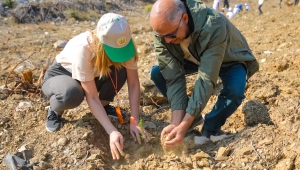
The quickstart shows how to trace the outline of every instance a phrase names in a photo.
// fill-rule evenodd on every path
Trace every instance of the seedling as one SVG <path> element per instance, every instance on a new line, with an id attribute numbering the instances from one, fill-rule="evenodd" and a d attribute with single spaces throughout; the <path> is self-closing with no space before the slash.
<path id="1" fill-rule="evenodd" d="M 139 122 L 139 126 L 143 134 L 144 135 L 138 136 L 141 137 L 139 138 L 146 139 L 146 136 L 144 134 L 145 130 L 144 127 L 144 123 L 142 119 L 140 119 Z"/>

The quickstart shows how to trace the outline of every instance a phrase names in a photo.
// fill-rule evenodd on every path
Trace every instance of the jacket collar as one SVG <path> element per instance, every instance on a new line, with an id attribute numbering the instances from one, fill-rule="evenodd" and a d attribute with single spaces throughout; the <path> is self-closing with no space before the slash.
<path id="1" fill-rule="evenodd" d="M 186 3 L 187 9 L 189 16 L 190 19 L 192 19 L 192 26 L 190 23 L 189 25 L 191 32 L 192 44 L 197 39 L 193 37 L 198 37 L 207 17 L 207 13 L 208 11 L 206 5 L 200 0 L 188 0 Z"/>

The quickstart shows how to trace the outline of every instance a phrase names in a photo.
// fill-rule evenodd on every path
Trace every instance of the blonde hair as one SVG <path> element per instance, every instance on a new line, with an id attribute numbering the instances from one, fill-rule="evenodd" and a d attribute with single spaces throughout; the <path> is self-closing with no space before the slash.
<path id="1" fill-rule="evenodd" d="M 96 35 L 96 34 L 93 30 L 92 35 L 92 42 L 88 40 L 89 44 L 92 49 L 94 53 L 94 58 L 92 59 L 92 63 L 94 63 L 94 71 L 95 73 L 99 73 L 99 78 L 106 76 L 111 72 L 110 67 L 112 64 L 116 69 L 120 70 L 118 69 L 122 68 L 121 62 L 115 62 L 110 59 L 104 49 L 103 45 L 99 39 Z M 136 63 L 138 59 L 137 51 L 136 53 L 135 51 L 134 60 Z M 136 47 L 135 50 L 136 51 Z"/>

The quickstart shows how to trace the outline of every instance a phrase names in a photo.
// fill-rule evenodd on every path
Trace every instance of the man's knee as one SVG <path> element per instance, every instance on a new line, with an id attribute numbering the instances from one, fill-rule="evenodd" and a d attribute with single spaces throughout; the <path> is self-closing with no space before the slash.
<path id="1" fill-rule="evenodd" d="M 152 68 L 150 76 L 152 78 L 150 79 L 154 81 L 157 80 L 159 78 L 161 73 L 160 74 L 160 70 L 159 66 L 155 65 L 152 67 Z"/>
<path id="2" fill-rule="evenodd" d="M 244 94 L 244 90 L 238 89 L 234 89 L 230 91 L 230 96 L 231 100 L 240 105 L 241 104 L 243 99 L 245 98 Z"/>

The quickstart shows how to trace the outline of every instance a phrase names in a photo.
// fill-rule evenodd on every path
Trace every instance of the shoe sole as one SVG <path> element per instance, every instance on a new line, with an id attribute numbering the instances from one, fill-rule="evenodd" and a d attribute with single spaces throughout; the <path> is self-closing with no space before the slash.
<path id="1" fill-rule="evenodd" d="M 204 121 L 203 117 L 202 116 L 201 114 L 200 116 L 196 117 L 192 124 L 189 128 L 187 132 L 188 133 L 189 133 L 197 126 L 203 123 Z"/>
<path id="2" fill-rule="evenodd" d="M 108 116 L 115 119 L 119 119 L 118 118 L 117 116 L 109 115 Z M 123 116 L 123 120 L 125 117 L 127 116 Z"/>
<path id="3" fill-rule="evenodd" d="M 118 118 L 117 116 L 107 115 L 110 117 L 115 119 L 119 119 Z"/>
<path id="4" fill-rule="evenodd" d="M 62 127 L 62 123 L 61 123 L 58 129 L 53 131 L 47 128 L 49 127 L 46 126 L 46 130 L 49 132 L 55 132 L 61 129 Z"/>

